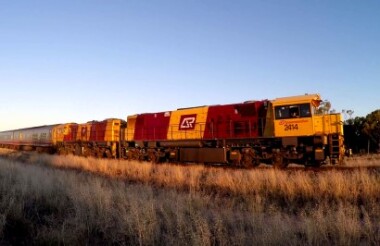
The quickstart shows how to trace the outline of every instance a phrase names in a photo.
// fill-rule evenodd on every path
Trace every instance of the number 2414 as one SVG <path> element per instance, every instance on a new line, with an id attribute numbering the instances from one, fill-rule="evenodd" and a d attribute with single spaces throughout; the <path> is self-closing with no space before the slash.
<path id="1" fill-rule="evenodd" d="M 289 131 L 298 130 L 298 124 L 286 124 L 284 127 L 284 131 Z"/>

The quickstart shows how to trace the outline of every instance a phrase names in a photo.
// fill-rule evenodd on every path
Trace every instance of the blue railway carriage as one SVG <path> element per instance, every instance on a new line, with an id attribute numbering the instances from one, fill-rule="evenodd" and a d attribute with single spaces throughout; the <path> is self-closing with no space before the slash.
<path id="1" fill-rule="evenodd" d="M 56 125 L 45 125 L 36 127 L 19 129 L 0 132 L 0 147 L 21 150 L 30 150 L 45 151 L 49 151 L 53 149 L 52 134 L 52 130 Z"/>

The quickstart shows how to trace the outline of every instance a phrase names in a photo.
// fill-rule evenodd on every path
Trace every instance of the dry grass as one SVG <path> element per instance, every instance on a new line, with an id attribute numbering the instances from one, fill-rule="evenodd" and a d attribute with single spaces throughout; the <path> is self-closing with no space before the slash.
<path id="1" fill-rule="evenodd" d="M 352 157 L 347 157 L 345 160 L 345 166 L 352 167 L 380 167 L 380 154 L 371 154 L 369 155 L 356 155 Z"/>
<path id="2" fill-rule="evenodd" d="M 328 170 L 319 172 L 296 169 L 287 171 L 264 168 L 249 170 L 236 170 L 216 168 L 207 168 L 202 166 L 154 165 L 143 163 L 112 160 L 100 160 L 70 156 L 55 156 L 7 152 L 7 159 L 0 159 L 0 243 L 28 242 L 40 243 L 85 244 L 121 244 L 216 245 L 240 245 L 263 244 L 298 245 L 303 244 L 314 245 L 327 244 L 348 245 L 369 244 L 376 245 L 380 243 L 380 169 L 358 169 Z M 15 235 L 16 227 L 20 233 Z"/>

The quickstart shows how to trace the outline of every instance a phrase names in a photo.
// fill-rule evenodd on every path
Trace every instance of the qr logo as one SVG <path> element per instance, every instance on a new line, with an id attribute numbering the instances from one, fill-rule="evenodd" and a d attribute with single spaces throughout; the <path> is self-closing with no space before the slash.
<path id="1" fill-rule="evenodd" d="M 179 130 L 191 130 L 195 128 L 196 120 L 196 114 L 192 114 L 194 115 L 182 115 L 180 121 Z"/>

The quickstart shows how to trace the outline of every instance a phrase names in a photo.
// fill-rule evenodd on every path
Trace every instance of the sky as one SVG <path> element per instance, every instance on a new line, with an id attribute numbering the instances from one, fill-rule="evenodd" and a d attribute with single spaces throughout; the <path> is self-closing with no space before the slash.
<path id="1" fill-rule="evenodd" d="M 316 93 L 332 103 L 332 108 L 338 112 L 349 109 L 354 111 L 353 117 L 364 116 L 380 108 L 380 22 L 380 1 L 376 0 L 298 0 L 236 0 L 232 1 L 216 0 L 57 0 L 0 0 L 0 130 L 4 130 L 51 124 L 120 118 L 124 119 L 133 114 L 174 110 L 178 108 L 208 105 L 236 103 L 252 100 L 274 99 L 279 97 Z"/>

